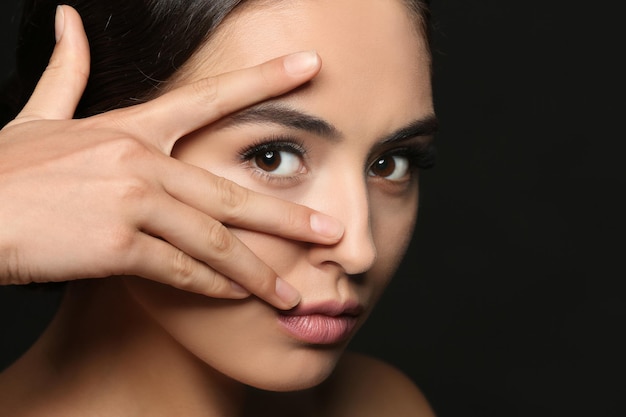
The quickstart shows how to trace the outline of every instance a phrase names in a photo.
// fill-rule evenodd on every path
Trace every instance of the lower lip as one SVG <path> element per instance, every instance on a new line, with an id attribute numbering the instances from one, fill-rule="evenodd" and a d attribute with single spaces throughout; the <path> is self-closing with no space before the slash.
<path id="1" fill-rule="evenodd" d="M 357 323 L 357 318 L 353 316 L 342 315 L 340 316 L 331 316 L 319 314 L 311 315 L 280 315 L 279 320 L 285 329 L 294 337 L 306 343 L 322 345 L 339 343 L 347 339 Z"/>

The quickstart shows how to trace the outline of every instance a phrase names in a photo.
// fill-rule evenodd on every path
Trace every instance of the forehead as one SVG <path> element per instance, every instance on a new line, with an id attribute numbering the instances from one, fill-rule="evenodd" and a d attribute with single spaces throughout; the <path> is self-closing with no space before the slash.
<path id="1" fill-rule="evenodd" d="M 323 63 L 322 71 L 311 84 L 280 99 L 296 106 L 306 103 L 306 108 L 336 123 L 343 129 L 350 129 L 353 123 L 365 129 L 365 121 L 381 130 L 433 113 L 430 82 L 430 58 L 425 40 L 416 28 L 415 17 L 407 6 L 400 0 L 296 0 L 292 1 L 252 1 L 237 9 L 223 22 L 212 38 L 192 59 L 181 76 L 188 81 L 258 64 L 279 56 L 303 50 L 315 49 L 320 55 Z"/>

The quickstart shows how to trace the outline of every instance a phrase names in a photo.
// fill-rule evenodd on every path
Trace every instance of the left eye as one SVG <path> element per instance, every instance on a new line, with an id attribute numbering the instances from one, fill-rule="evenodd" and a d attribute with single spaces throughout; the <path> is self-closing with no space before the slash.
<path id="1" fill-rule="evenodd" d="M 394 181 L 400 181 L 406 179 L 409 173 L 410 165 L 408 158 L 404 156 L 396 155 L 385 155 L 378 158 L 371 166 L 368 175 L 373 176 L 381 177 L 387 180 Z"/>
<path id="2" fill-rule="evenodd" d="M 292 176 L 300 173 L 304 170 L 304 166 L 300 156 L 292 152 L 288 151 L 268 148 L 268 149 L 259 150 L 251 159 L 254 166 L 273 175 L 280 176 Z"/>

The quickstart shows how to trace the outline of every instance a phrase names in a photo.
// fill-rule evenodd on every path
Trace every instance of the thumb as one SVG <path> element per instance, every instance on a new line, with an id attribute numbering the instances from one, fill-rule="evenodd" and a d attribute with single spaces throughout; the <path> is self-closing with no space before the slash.
<path id="1" fill-rule="evenodd" d="M 88 42 L 80 16 L 76 10 L 69 6 L 58 6 L 55 19 L 55 36 L 57 42 L 48 65 L 29 100 L 17 117 L 13 124 L 25 121 L 40 119 L 71 119 L 85 88 L 89 76 L 90 64 L 90 54 Z"/>

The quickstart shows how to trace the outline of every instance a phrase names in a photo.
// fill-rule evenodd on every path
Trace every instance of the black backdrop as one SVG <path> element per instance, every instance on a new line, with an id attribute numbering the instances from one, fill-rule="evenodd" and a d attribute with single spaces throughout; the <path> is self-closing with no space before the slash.
<path id="1" fill-rule="evenodd" d="M 433 0 L 436 109 L 443 125 L 437 139 L 439 158 L 436 168 L 422 176 L 422 202 L 416 235 L 405 263 L 369 322 L 352 344 L 353 349 L 369 352 L 398 365 L 422 387 L 439 416 L 626 416 L 622 398 L 626 392 L 623 340 L 626 311 L 621 283 L 626 277 L 622 264 L 624 217 L 623 133 L 619 111 L 625 109 L 618 65 L 623 50 L 614 17 L 619 15 L 602 2 L 565 1 L 511 2 L 492 0 Z M 41 294 L 7 286 L 0 289 L 0 368 L 6 366 L 36 338 L 55 308 L 59 294 Z M 16 0 L 5 0 L 0 9 L 2 76 L 12 67 L 11 51 L 15 42 Z"/>

